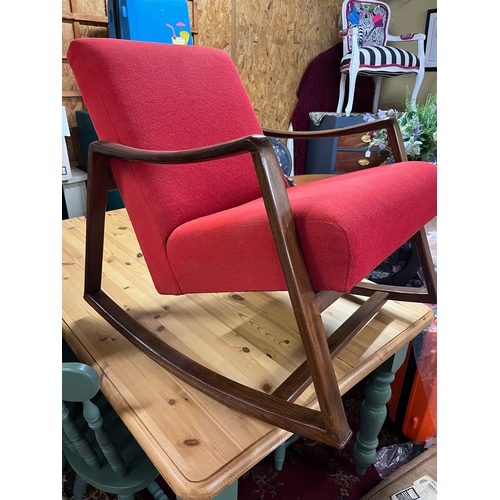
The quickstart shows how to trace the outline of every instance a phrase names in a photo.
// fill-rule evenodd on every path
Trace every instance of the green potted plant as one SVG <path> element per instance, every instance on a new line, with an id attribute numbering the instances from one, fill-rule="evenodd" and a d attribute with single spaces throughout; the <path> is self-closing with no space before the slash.
<path id="1" fill-rule="evenodd" d="M 387 111 L 379 110 L 376 116 L 367 113 L 364 118 L 365 121 L 372 121 L 378 118 L 383 118 L 387 116 L 395 116 L 399 123 L 408 159 L 411 160 L 437 162 L 437 95 L 433 93 L 428 95 L 426 102 L 422 105 L 418 105 L 415 100 L 412 100 L 408 89 L 407 91 L 405 111 L 401 112 L 391 109 Z M 371 141 L 368 146 L 368 150 L 372 147 L 378 147 L 382 150 L 391 151 L 388 142 L 387 131 L 383 129 L 371 133 Z M 390 155 L 388 161 L 389 164 L 392 159 L 392 155 Z"/>

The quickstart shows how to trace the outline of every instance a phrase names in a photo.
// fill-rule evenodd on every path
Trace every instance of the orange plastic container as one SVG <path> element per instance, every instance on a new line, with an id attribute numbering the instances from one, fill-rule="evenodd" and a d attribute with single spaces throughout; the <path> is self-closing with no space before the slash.
<path id="1" fill-rule="evenodd" d="M 436 428 L 432 414 L 432 408 L 436 408 L 436 384 L 433 385 L 430 397 L 427 395 L 421 378 L 417 372 L 415 376 L 413 385 L 409 399 L 406 414 L 401 431 L 412 440 L 418 442 L 424 441 L 429 437 L 436 434 Z"/>
<path id="2" fill-rule="evenodd" d="M 410 345 L 405 361 L 396 374 L 395 379 L 391 385 L 392 395 L 388 405 L 388 415 L 396 425 L 400 425 L 403 433 L 413 441 L 422 442 L 431 436 L 437 435 L 436 423 L 437 407 L 437 380 L 436 359 L 437 355 L 436 344 L 437 330 L 434 324 L 423 335 L 419 348 L 422 364 L 419 371 L 419 363 L 415 359 L 414 345 Z"/>

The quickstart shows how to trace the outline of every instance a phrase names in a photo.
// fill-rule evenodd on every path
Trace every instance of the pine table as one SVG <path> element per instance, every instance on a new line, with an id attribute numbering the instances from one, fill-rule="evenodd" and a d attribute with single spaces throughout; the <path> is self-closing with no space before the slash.
<path id="1" fill-rule="evenodd" d="M 81 361 L 95 368 L 101 377 L 101 389 L 180 500 L 236 500 L 238 478 L 275 449 L 283 451 L 292 434 L 224 406 L 175 378 L 122 337 L 83 300 L 85 216 L 62 221 L 62 298 L 62 336 Z M 268 392 L 278 384 L 305 359 L 287 294 L 283 292 L 208 294 L 177 296 L 161 296 L 155 291 L 125 208 L 107 212 L 103 275 L 103 289 L 142 323 L 178 350 L 240 382 Z M 341 395 L 370 374 L 361 416 L 361 431 L 356 435 L 355 458 L 360 474 L 375 461 L 378 433 L 384 421 L 394 373 L 404 360 L 407 343 L 434 321 L 433 311 L 427 305 L 390 301 L 333 362 Z M 349 296 L 337 301 L 323 313 L 326 331 L 333 332 L 358 306 L 364 298 Z M 315 408 L 317 404 L 313 390 L 310 386 L 296 403 Z"/>

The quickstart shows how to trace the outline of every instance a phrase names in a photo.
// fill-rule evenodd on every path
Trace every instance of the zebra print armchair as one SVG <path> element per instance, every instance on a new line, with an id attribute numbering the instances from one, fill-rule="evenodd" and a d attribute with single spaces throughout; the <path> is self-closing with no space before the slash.
<path id="1" fill-rule="evenodd" d="M 416 99 L 424 77 L 425 69 L 425 52 L 424 45 L 425 35 L 414 33 L 395 36 L 388 34 L 391 12 L 390 7 L 386 3 L 375 1 L 363 2 L 352 0 L 344 0 L 342 7 L 342 15 L 343 29 L 338 33 L 343 39 L 344 54 L 340 64 L 341 78 L 337 113 L 341 113 L 344 104 L 347 75 L 349 75 L 349 90 L 347 104 L 345 110 L 346 116 L 349 116 L 353 105 L 354 93 L 357 76 L 373 76 L 375 80 L 375 89 L 372 112 L 377 113 L 382 77 L 393 77 L 411 73 L 416 73 L 416 79 L 411 98 Z M 386 46 L 387 42 L 396 42 L 418 41 L 418 55 L 400 48 Z"/>

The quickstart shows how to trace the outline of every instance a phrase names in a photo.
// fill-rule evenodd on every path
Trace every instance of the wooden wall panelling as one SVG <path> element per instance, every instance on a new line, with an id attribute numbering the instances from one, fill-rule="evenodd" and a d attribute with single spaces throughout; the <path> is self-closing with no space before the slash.
<path id="1" fill-rule="evenodd" d="M 187 0 L 188 2 L 190 17 L 191 25 L 191 29 L 193 40 L 193 45 L 199 45 L 198 38 L 199 33 L 198 28 L 198 20 L 199 16 L 198 5 L 198 0 Z"/>
<path id="2" fill-rule="evenodd" d="M 84 109 L 84 104 L 72 72 L 66 60 L 66 54 L 68 47 L 72 40 L 82 37 L 105 37 L 109 36 L 107 27 L 108 23 L 107 16 L 106 0 L 63 0 L 62 5 L 62 104 L 66 109 L 71 136 L 66 139 L 71 166 L 81 166 L 83 162 L 77 135 L 75 111 Z"/>

